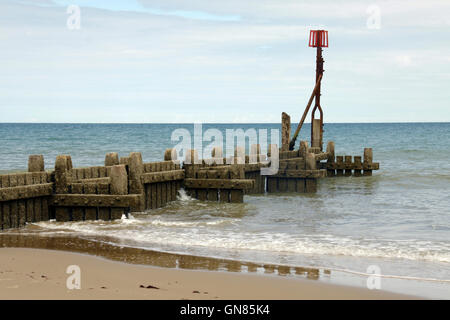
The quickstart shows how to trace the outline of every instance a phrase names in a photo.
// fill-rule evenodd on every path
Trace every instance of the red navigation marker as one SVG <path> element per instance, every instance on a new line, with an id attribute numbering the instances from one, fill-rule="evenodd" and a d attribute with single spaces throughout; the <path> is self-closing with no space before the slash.
<path id="1" fill-rule="evenodd" d="M 309 47 L 328 47 L 328 31 L 322 30 L 311 30 L 310 33 L 309 43 Z"/>

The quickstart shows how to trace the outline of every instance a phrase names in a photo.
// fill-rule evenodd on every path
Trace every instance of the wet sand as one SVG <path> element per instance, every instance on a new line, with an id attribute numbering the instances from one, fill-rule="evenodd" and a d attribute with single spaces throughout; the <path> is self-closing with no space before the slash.
<path id="1" fill-rule="evenodd" d="M 114 261 L 90 255 L 51 250 L 19 248 L 0 248 L 0 299 L 409 299 L 413 297 L 372 290 L 327 284 L 313 280 L 253 274 L 174 269 L 130 264 Z M 69 265 L 76 265 L 80 267 L 81 275 L 81 289 L 68 290 L 66 283 L 69 276 L 66 272 Z"/>

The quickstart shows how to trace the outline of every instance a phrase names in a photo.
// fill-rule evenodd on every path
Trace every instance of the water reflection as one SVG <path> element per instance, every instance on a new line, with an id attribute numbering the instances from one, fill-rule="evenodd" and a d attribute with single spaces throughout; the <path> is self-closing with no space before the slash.
<path id="1" fill-rule="evenodd" d="M 106 244 L 103 238 L 102 241 L 66 236 L 41 236 L 18 234 L 6 234 L 0 234 L 0 247 L 30 248 L 58 250 L 90 254 L 121 262 L 171 268 L 217 271 L 259 273 L 272 274 L 277 274 L 281 276 L 295 275 L 310 279 L 319 280 L 320 269 L 309 268 L 293 267 L 284 265 L 266 264 L 261 264 L 250 262 L 194 256 L 161 252 L 128 247 L 123 247 Z M 330 274 L 331 270 L 323 270 L 323 274 Z"/>

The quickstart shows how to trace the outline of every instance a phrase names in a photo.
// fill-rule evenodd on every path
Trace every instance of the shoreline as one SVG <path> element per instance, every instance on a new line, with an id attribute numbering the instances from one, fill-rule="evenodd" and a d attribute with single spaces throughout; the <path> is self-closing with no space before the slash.
<path id="1" fill-rule="evenodd" d="M 416 297 L 375 290 L 331 284 L 313 280 L 287 277 L 232 272 L 177 269 L 133 264 L 111 260 L 97 256 L 49 249 L 11 248 L 0 248 L 0 299 L 167 299 L 193 299 L 197 300 L 210 299 L 220 300 L 227 299 L 261 299 L 287 300 L 308 299 L 420 299 Z M 81 276 L 81 290 L 67 290 L 66 282 L 69 275 L 65 272 L 70 265 L 80 266 Z"/>

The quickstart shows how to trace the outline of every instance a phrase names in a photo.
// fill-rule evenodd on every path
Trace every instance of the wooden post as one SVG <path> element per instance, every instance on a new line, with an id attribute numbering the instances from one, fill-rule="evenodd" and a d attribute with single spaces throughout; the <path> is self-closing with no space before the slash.
<path id="1" fill-rule="evenodd" d="M 219 190 L 217 189 L 208 189 L 207 199 L 210 201 L 218 201 L 219 197 L 218 194 Z M 217 179 L 219 178 L 219 174 L 218 171 L 214 170 L 208 170 L 207 173 L 207 178 L 210 179 Z"/>
<path id="2" fill-rule="evenodd" d="M 239 165 L 231 165 L 230 168 L 230 179 L 245 179 L 245 174 L 244 167 L 245 166 L 237 164 Z M 243 202 L 244 192 L 243 190 L 236 189 L 232 189 L 230 193 L 230 202 L 235 203 L 241 203 Z"/>
<path id="3" fill-rule="evenodd" d="M 317 179 L 313 178 L 307 178 L 305 182 L 305 192 L 308 193 L 315 193 L 317 190 Z M 305 160 L 306 166 L 306 170 L 316 170 L 316 163 L 315 154 L 311 153 L 307 153 L 306 156 Z"/>
<path id="4" fill-rule="evenodd" d="M 362 167 L 361 156 L 354 156 L 354 175 L 355 177 L 359 177 L 363 174 L 361 174 Z"/>
<path id="5" fill-rule="evenodd" d="M 116 165 L 111 168 L 110 179 L 111 179 L 110 188 L 110 193 L 113 195 L 124 195 L 128 194 L 128 178 L 126 169 L 124 165 Z M 111 208 L 111 220 L 120 219 L 125 212 L 124 208 Z"/>
<path id="6" fill-rule="evenodd" d="M 345 164 L 346 170 L 345 168 L 344 175 L 347 176 L 351 176 L 352 174 L 352 168 L 351 170 L 352 162 L 352 156 L 346 155 L 345 158 Z"/>
<path id="7" fill-rule="evenodd" d="M 321 139 L 321 120 L 319 119 L 314 119 L 312 123 L 311 124 L 312 128 L 311 147 L 320 148 L 320 150 L 322 150 Z"/>
<path id="8" fill-rule="evenodd" d="M 110 153 L 106 154 L 105 159 L 105 166 L 110 166 L 119 165 L 120 161 L 119 162 L 119 157 L 118 153 L 114 152 L 112 153 Z"/>
<path id="9" fill-rule="evenodd" d="M 305 159 L 306 159 L 306 155 L 308 150 L 308 142 L 306 141 L 300 141 L 299 153 L 299 157 L 301 157 Z"/>
<path id="10" fill-rule="evenodd" d="M 365 164 L 370 165 L 373 163 L 373 155 L 372 148 L 364 148 L 364 160 L 363 158 L 364 163 L 362 164 L 367 165 Z M 372 170 L 368 169 L 363 171 L 363 175 L 366 176 L 372 176 Z"/>
<path id="11" fill-rule="evenodd" d="M 289 115 L 284 112 L 282 114 L 282 134 L 281 132 L 282 140 L 282 146 L 281 151 L 289 151 L 289 147 L 291 131 L 291 120 Z"/>
<path id="12" fill-rule="evenodd" d="M 164 161 L 172 161 L 177 160 L 177 153 L 175 148 L 169 148 L 165 150 L 164 159 Z"/>
<path id="13" fill-rule="evenodd" d="M 0 202 L 0 206 L 2 207 L 3 221 L 3 229 L 7 229 L 11 227 L 10 212 L 10 202 Z M 2 188 L 6 188 L 10 187 L 9 179 L 9 175 L 3 175 L 2 174 L 0 183 Z"/>
<path id="14" fill-rule="evenodd" d="M 344 160 L 343 156 L 336 156 L 336 164 L 337 168 L 336 172 L 336 176 L 342 176 L 344 175 L 343 168 L 344 164 L 343 160 Z"/>
<path id="15" fill-rule="evenodd" d="M 144 172 L 144 168 L 142 158 L 142 154 L 138 152 L 132 152 L 129 156 L 129 165 L 128 163 L 129 169 L 129 190 L 130 194 L 138 194 L 143 195 L 144 191 L 144 187 L 142 182 L 141 177 Z M 130 209 L 133 211 L 141 212 L 145 210 L 144 208 L 145 204 L 144 201 L 144 197 L 142 196 L 140 201 L 136 205 L 135 207 Z"/>
<path id="16" fill-rule="evenodd" d="M 55 175 L 54 173 L 55 181 L 55 190 L 57 194 L 66 194 L 69 190 L 68 185 L 70 181 L 69 172 L 71 164 L 71 160 L 69 161 L 68 157 L 64 155 L 58 155 L 55 162 Z M 71 217 L 69 208 L 61 207 L 56 207 L 55 212 L 55 217 L 57 221 L 70 221 Z"/>
<path id="17" fill-rule="evenodd" d="M 327 175 L 328 177 L 332 177 L 335 176 L 335 170 L 330 168 L 330 167 L 334 165 L 335 161 L 335 145 L 333 141 L 329 141 L 327 145 L 327 149 L 326 150 L 328 154 L 327 163 Z"/>
<path id="18" fill-rule="evenodd" d="M 28 172 L 40 172 L 45 171 L 45 168 L 44 159 L 43 155 L 31 155 L 29 156 L 28 165 Z"/>

